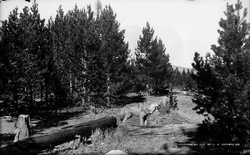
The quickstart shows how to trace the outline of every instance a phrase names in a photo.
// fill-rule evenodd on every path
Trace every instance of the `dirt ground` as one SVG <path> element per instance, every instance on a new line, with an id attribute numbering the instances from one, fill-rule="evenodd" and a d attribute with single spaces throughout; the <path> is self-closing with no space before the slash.
<path id="1" fill-rule="evenodd" d="M 198 152 L 191 147 L 183 146 L 182 147 L 178 146 L 178 142 L 189 142 L 193 137 L 189 135 L 181 134 L 155 135 L 131 135 L 127 133 L 121 133 L 122 138 L 117 141 L 111 138 L 110 142 L 106 139 L 95 144 L 81 144 L 76 148 L 72 148 L 70 143 L 62 144 L 54 148 L 45 151 L 40 154 L 102 154 L 114 149 L 124 150 L 123 151 L 129 154 L 200 154 L 200 149 Z M 34 135 L 38 135 L 56 130 L 61 127 L 67 125 L 73 125 L 79 123 L 87 122 L 91 120 L 100 118 L 109 115 L 116 115 L 120 110 L 120 108 L 104 109 L 100 109 L 98 114 L 94 114 L 87 112 L 80 108 L 71 108 L 66 111 L 61 111 L 62 116 L 58 118 L 54 118 L 54 120 L 49 123 L 46 123 L 46 119 L 40 121 L 39 118 L 31 118 L 33 126 L 33 131 Z M 178 105 L 178 109 L 170 112 L 170 113 L 165 115 L 161 115 L 157 112 L 150 116 L 149 121 L 149 126 L 161 126 L 175 124 L 201 124 L 204 119 L 204 116 L 197 114 L 193 109 L 195 105 L 192 101 L 192 97 L 178 93 L 177 97 Z M 14 137 L 13 131 L 15 128 L 14 126 L 16 118 L 2 117 L 1 120 L 1 132 L 2 140 L 1 145 L 5 145 L 12 141 Z M 138 117 L 133 117 L 125 123 L 129 126 L 139 126 L 139 121 Z M 158 103 L 162 101 L 163 97 L 158 97 L 148 96 L 145 98 L 149 101 L 158 102 Z M 46 126 L 44 124 L 50 124 Z"/>

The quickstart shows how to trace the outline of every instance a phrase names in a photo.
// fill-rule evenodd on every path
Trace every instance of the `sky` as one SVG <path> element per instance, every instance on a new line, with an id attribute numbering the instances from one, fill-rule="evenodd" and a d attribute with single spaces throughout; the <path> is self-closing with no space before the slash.
<path id="1" fill-rule="evenodd" d="M 199 52 L 203 57 L 208 52 L 212 52 L 211 47 L 212 44 L 217 44 L 219 24 L 220 19 L 225 17 L 224 12 L 226 9 L 226 3 L 235 4 L 238 0 L 101 0 L 103 6 L 110 4 L 117 16 L 117 20 L 120 24 L 120 30 L 125 29 L 125 41 L 129 42 L 129 47 L 132 53 L 135 51 L 139 37 L 142 33 L 142 29 L 146 26 L 146 22 L 149 22 L 150 26 L 155 30 L 155 36 L 161 38 L 166 48 L 166 53 L 170 54 L 170 61 L 172 65 L 191 68 L 191 64 L 193 61 L 194 53 Z M 38 4 L 40 15 L 47 20 L 51 17 L 51 15 L 53 19 L 60 4 L 65 12 L 74 8 L 75 4 L 80 8 L 86 8 L 89 4 L 94 11 L 96 0 L 35 0 Z M 24 0 L 8 0 L 0 2 L 0 20 L 5 20 L 14 8 L 18 7 L 21 13 L 23 6 L 31 6 L 34 1 L 27 2 Z M 248 13 L 250 6 L 250 0 L 242 0 L 244 8 L 248 8 Z M 246 20 L 250 21 L 250 16 L 248 16 Z"/>

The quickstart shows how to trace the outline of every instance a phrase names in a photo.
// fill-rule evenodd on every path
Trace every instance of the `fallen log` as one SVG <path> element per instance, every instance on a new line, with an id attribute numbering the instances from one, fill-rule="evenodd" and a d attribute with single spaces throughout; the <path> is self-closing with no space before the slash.
<path id="1" fill-rule="evenodd" d="M 171 124 L 173 125 L 157 126 L 150 126 L 146 127 L 136 126 L 128 126 L 127 128 L 130 133 L 130 134 L 135 135 L 160 135 L 177 134 L 196 133 L 198 131 L 199 125 L 195 124 Z"/>
<path id="2" fill-rule="evenodd" d="M 2 147 L 0 151 L 2 155 L 17 154 L 36 154 L 40 152 L 42 150 L 76 139 L 76 135 L 80 135 L 83 137 L 89 137 L 95 129 L 99 128 L 103 130 L 110 128 L 117 127 L 117 122 L 116 117 L 112 116 L 110 117 L 104 117 L 97 120 L 93 120 L 88 122 L 63 127 L 55 131 L 50 132 L 42 135 L 29 137 L 29 138 L 16 142 L 4 147 Z"/>

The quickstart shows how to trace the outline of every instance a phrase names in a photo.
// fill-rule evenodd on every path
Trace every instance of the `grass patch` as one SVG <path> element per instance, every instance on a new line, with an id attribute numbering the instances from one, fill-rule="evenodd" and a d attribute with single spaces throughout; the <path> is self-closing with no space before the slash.
<path id="1" fill-rule="evenodd" d="M 120 127 L 115 130 L 110 130 L 102 131 L 99 129 L 95 130 L 91 136 L 92 140 L 92 145 L 88 148 L 90 148 L 90 152 L 83 152 L 86 153 L 91 153 L 104 154 L 112 150 L 121 150 L 129 154 L 140 153 L 140 154 L 149 153 L 158 153 L 160 152 L 165 153 L 166 151 L 163 146 L 167 143 L 167 146 L 171 146 L 175 144 L 174 143 L 171 136 L 159 136 L 153 135 L 141 136 L 143 135 L 137 136 L 131 136 L 125 127 L 121 126 L 123 127 Z"/>
<path id="2" fill-rule="evenodd" d="M 127 150 L 128 148 L 124 146 L 124 142 L 128 141 L 128 133 L 127 133 L 125 128 L 119 127 L 121 128 L 119 128 L 115 130 L 107 130 L 103 131 L 99 129 L 96 129 L 93 133 L 91 137 L 91 141 L 92 145 L 91 148 L 92 151 L 100 154 L 104 154 L 111 150 L 115 150 L 119 149 L 125 152 L 129 151 Z"/>
<path id="3" fill-rule="evenodd" d="M 83 141 L 79 144 L 77 140 L 57 146 L 55 150 L 48 150 L 42 154 L 56 155 L 77 154 L 82 155 L 89 154 L 91 155 L 104 154 L 112 150 L 121 150 L 125 152 L 130 155 L 139 154 L 166 154 L 177 153 L 175 151 L 181 151 L 186 153 L 189 150 L 185 149 L 181 149 L 177 148 L 176 141 L 185 141 L 186 137 L 182 135 L 177 135 L 173 134 L 169 135 L 139 135 L 134 136 L 129 133 L 125 126 L 121 126 L 113 130 L 107 130 L 103 131 L 99 129 L 97 129 L 92 133 L 91 138 L 91 142 L 89 143 Z"/>

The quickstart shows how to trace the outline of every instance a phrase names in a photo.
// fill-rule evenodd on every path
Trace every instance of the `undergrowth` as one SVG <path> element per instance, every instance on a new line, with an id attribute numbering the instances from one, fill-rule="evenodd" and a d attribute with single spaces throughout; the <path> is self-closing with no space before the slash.
<path id="1" fill-rule="evenodd" d="M 91 139 L 92 147 L 92 151 L 96 152 L 97 153 L 104 154 L 111 150 L 116 150 L 118 149 L 124 151 L 124 152 L 128 151 L 126 147 L 123 145 L 125 141 L 129 140 L 128 139 L 128 137 L 127 133 L 124 128 L 119 128 L 115 130 L 107 130 L 103 131 L 100 129 L 96 129 L 92 134 Z"/>

